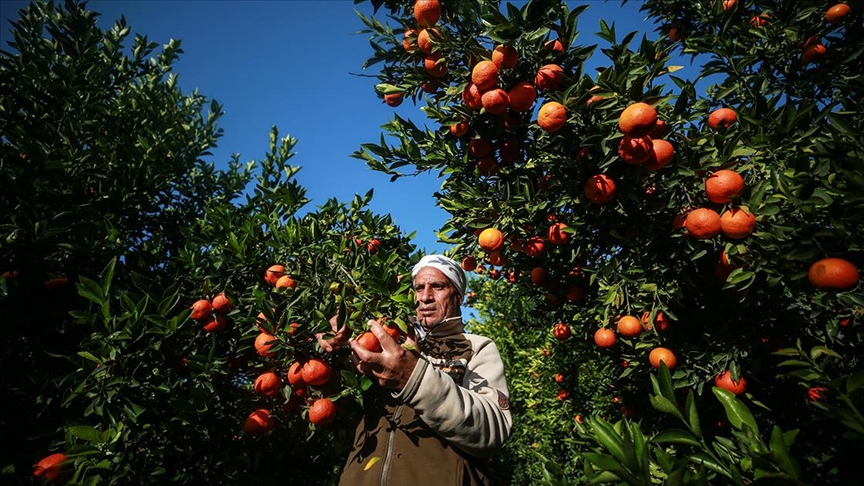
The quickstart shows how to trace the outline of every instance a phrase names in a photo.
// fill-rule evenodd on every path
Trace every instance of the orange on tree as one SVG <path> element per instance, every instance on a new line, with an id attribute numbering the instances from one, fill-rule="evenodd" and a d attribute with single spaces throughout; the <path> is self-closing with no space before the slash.
<path id="1" fill-rule="evenodd" d="M 464 89 L 462 93 L 462 99 L 464 104 L 473 110 L 480 110 L 482 107 L 482 93 L 476 85 L 470 82 Z"/>
<path id="2" fill-rule="evenodd" d="M 272 357 L 276 355 L 276 351 L 271 351 L 272 346 L 275 344 L 276 339 L 274 335 L 265 332 L 261 332 L 256 338 L 254 342 L 254 347 L 259 355 L 265 357 Z"/>
<path id="3" fill-rule="evenodd" d="M 258 395 L 266 397 L 274 397 L 281 391 L 282 383 L 277 374 L 273 372 L 264 372 L 257 377 L 254 382 L 253 387 L 254 392 Z"/>
<path id="4" fill-rule="evenodd" d="M 263 435 L 275 427 L 275 420 L 271 415 L 269 410 L 264 408 L 253 411 L 246 419 L 244 425 L 244 429 L 247 435 L 254 436 Z"/>
<path id="5" fill-rule="evenodd" d="M 721 204 L 725 204 L 731 202 L 733 198 L 739 197 L 744 190 L 745 186 L 743 177 L 735 171 L 724 169 L 712 173 L 705 181 L 705 192 L 708 199 L 712 202 Z"/>
<path id="6" fill-rule="evenodd" d="M 472 68 L 471 77 L 471 82 L 482 92 L 490 89 L 496 86 L 498 82 L 498 74 L 499 70 L 497 65 L 493 61 L 487 60 L 481 60 Z"/>
<path id="7" fill-rule="evenodd" d="M 729 260 L 728 256 L 725 251 L 721 251 L 718 261 L 715 267 L 715 274 L 720 281 L 725 282 L 730 274 L 736 269 L 742 267 L 742 265 L 732 264 Z"/>
<path id="8" fill-rule="evenodd" d="M 217 315 L 206 318 L 202 320 L 203 326 L 203 330 L 209 333 L 222 331 L 227 328 L 228 322 L 227 317 L 218 313 Z"/>
<path id="9" fill-rule="evenodd" d="M 605 97 L 598 95 L 592 95 L 586 102 L 586 107 L 590 107 L 594 102 L 598 102 L 603 100 Z"/>
<path id="10" fill-rule="evenodd" d="M 402 104 L 404 97 L 404 93 L 400 92 L 390 93 L 384 95 L 384 103 L 392 107 L 396 107 Z"/>
<path id="11" fill-rule="evenodd" d="M 286 374 L 286 377 L 289 383 L 293 387 L 304 387 L 306 384 L 304 380 L 303 381 L 302 370 L 303 364 L 299 361 L 294 361 L 290 366 Z"/>
<path id="12" fill-rule="evenodd" d="M 732 378 L 731 371 L 727 370 L 714 378 L 714 385 L 738 395 L 742 393 L 746 390 L 746 379 L 741 375 L 737 381 Z"/>
<path id="13" fill-rule="evenodd" d="M 850 289 L 857 285 L 860 276 L 857 267 L 851 262 L 843 258 L 830 257 L 814 262 L 808 270 L 808 278 L 812 285 L 819 290 L 836 291 L 842 291 Z"/>
<path id="14" fill-rule="evenodd" d="M 843 3 L 838 3 L 827 10 L 825 14 L 825 20 L 829 23 L 834 24 L 838 24 L 844 21 L 845 19 L 851 11 L 851 9 L 847 4 Z"/>
<path id="15" fill-rule="evenodd" d="M 584 193 L 587 199 L 591 202 L 597 204 L 602 204 L 608 202 L 615 196 L 617 189 L 615 181 L 605 174 L 597 174 L 588 178 L 583 187 Z"/>
<path id="16" fill-rule="evenodd" d="M 562 341 L 566 340 L 572 335 L 570 327 L 565 323 L 558 323 L 553 326 L 553 335 L 557 340 Z"/>
<path id="17" fill-rule="evenodd" d="M 544 45 L 540 52 L 564 53 L 564 48 L 563 43 L 558 38 L 554 40 L 550 40 L 544 43 Z"/>
<path id="18" fill-rule="evenodd" d="M 264 278 L 266 282 L 272 286 L 274 286 L 279 278 L 284 275 L 286 270 L 283 265 L 276 264 L 269 267 L 265 272 Z"/>
<path id="19" fill-rule="evenodd" d="M 655 315 L 653 322 L 649 322 L 651 312 L 644 312 L 641 317 L 641 321 L 644 329 L 648 330 L 655 329 L 662 332 L 666 330 L 668 326 L 668 321 L 664 312 L 659 310 Z"/>
<path id="20" fill-rule="evenodd" d="M 470 139 L 468 147 L 469 153 L 475 157 L 480 158 L 488 156 L 492 154 L 494 150 L 493 146 L 489 139 L 484 137 Z"/>
<path id="21" fill-rule="evenodd" d="M 525 82 L 521 82 L 514 85 L 507 93 L 510 109 L 518 113 L 529 111 L 536 100 L 537 94 L 535 87 L 531 83 Z"/>
<path id="22" fill-rule="evenodd" d="M 33 476 L 40 480 L 50 483 L 61 483 L 68 479 L 69 473 L 64 473 L 63 468 L 63 463 L 69 458 L 63 453 L 59 452 L 48 455 L 37 462 L 34 467 Z"/>
<path id="23" fill-rule="evenodd" d="M 466 255 L 461 261 L 461 267 L 467 272 L 474 271 L 477 266 L 477 262 L 476 258 L 472 255 Z"/>
<path id="24" fill-rule="evenodd" d="M 801 56 L 801 60 L 806 64 L 818 62 L 823 58 L 827 51 L 826 47 L 820 43 L 817 43 L 806 46 L 802 52 Z"/>
<path id="25" fill-rule="evenodd" d="M 284 289 L 288 288 L 293 289 L 297 287 L 297 283 L 290 275 L 284 275 L 278 279 L 276 283 L 275 288 L 280 289 Z"/>
<path id="26" fill-rule="evenodd" d="M 545 250 L 545 244 L 543 238 L 535 235 L 528 238 L 528 240 L 523 244 L 523 248 L 522 250 L 524 254 L 530 257 L 534 257 L 539 256 L 543 254 Z"/>
<path id="27" fill-rule="evenodd" d="M 719 214 L 714 210 L 707 208 L 698 208 L 688 213 L 685 222 L 685 227 L 689 236 L 698 239 L 710 239 L 720 234 L 721 230 L 721 219 Z"/>
<path id="28" fill-rule="evenodd" d="M 538 113 L 537 123 L 545 132 L 554 133 L 560 130 L 565 125 L 567 117 L 567 110 L 560 102 L 551 101 L 544 104 L 540 109 Z"/>
<path id="29" fill-rule="evenodd" d="M 569 302 L 577 302 L 582 300 L 584 293 L 583 287 L 573 284 L 569 284 L 565 295 L 565 299 Z"/>
<path id="30" fill-rule="evenodd" d="M 224 293 L 220 293 L 213 298 L 211 302 L 212 307 L 213 311 L 219 314 L 226 314 L 230 312 L 233 308 L 233 304 Z"/>
<path id="31" fill-rule="evenodd" d="M 360 333 L 356 339 L 356 341 L 360 346 L 369 351 L 374 352 L 381 352 L 382 348 L 380 342 L 376 336 L 370 331 L 365 331 Z"/>
<path id="32" fill-rule="evenodd" d="M 493 228 L 487 228 L 482 231 L 478 237 L 478 245 L 484 250 L 488 252 L 499 250 L 503 246 L 504 238 L 500 230 Z"/>
<path id="33" fill-rule="evenodd" d="M 518 60 L 518 53 L 512 45 L 506 44 L 499 44 L 494 49 L 491 57 L 493 62 L 500 68 L 513 68 L 516 64 Z"/>
<path id="34" fill-rule="evenodd" d="M 534 81 L 534 86 L 541 91 L 553 91 L 558 89 L 563 83 L 565 79 L 565 73 L 562 67 L 557 64 L 548 64 L 542 66 L 536 73 Z"/>
<path id="35" fill-rule="evenodd" d="M 212 305 L 209 300 L 204 299 L 200 299 L 192 304 L 193 305 L 189 308 L 193 309 L 189 317 L 195 320 L 202 320 L 210 317 L 212 310 Z"/>
<path id="36" fill-rule="evenodd" d="M 461 121 L 450 126 L 449 131 L 453 136 L 460 137 L 464 136 L 468 132 L 469 128 L 469 124 L 467 120 L 463 118 Z"/>
<path id="37" fill-rule="evenodd" d="M 626 163 L 631 164 L 640 164 L 646 161 L 650 156 L 653 149 L 653 144 L 650 137 L 633 137 L 624 135 L 619 143 L 618 153 L 620 158 Z"/>
<path id="38" fill-rule="evenodd" d="M 412 53 L 418 48 L 417 43 L 418 31 L 415 29 L 407 29 L 403 35 L 402 45 L 404 50 L 409 53 Z"/>
<path id="39" fill-rule="evenodd" d="M 675 155 L 673 145 L 669 142 L 663 139 L 651 139 L 652 149 L 647 158 L 642 164 L 643 167 L 649 170 L 657 171 L 668 165 L 674 160 Z"/>
<path id="40" fill-rule="evenodd" d="M 491 265 L 496 266 L 505 266 L 508 262 L 508 258 L 504 255 L 500 249 L 499 250 L 488 252 L 486 256 L 485 261 Z"/>
<path id="41" fill-rule="evenodd" d="M 420 27 L 428 27 L 436 24 L 440 20 L 441 14 L 441 6 L 439 0 L 417 0 L 414 5 L 413 12 L 414 18 Z"/>
<path id="42" fill-rule="evenodd" d="M 760 28 L 769 24 L 770 20 L 770 15 L 766 13 L 762 13 L 764 14 L 756 15 L 752 16 L 749 23 L 752 28 Z"/>
<path id="43" fill-rule="evenodd" d="M 542 285 L 546 280 L 548 273 L 546 269 L 542 267 L 535 267 L 530 273 L 529 277 L 532 284 L 537 285 Z"/>
<path id="44" fill-rule="evenodd" d="M 824 399 L 827 391 L 824 387 L 818 386 L 809 388 L 807 394 L 808 400 L 815 402 L 820 401 Z"/>
<path id="45" fill-rule="evenodd" d="M 737 0 L 722 0 L 722 7 L 724 12 L 729 10 L 733 8 L 737 3 Z"/>
<path id="46" fill-rule="evenodd" d="M 563 383 L 565 378 L 563 374 L 559 373 L 557 373 L 554 377 L 554 381 L 557 383 Z"/>
<path id="47" fill-rule="evenodd" d="M 334 421 L 337 413 L 335 405 L 329 398 L 319 398 L 313 402 L 308 411 L 308 417 L 310 421 L 317 426 L 321 426 L 326 425 Z"/>
<path id="48" fill-rule="evenodd" d="M 614 332 L 610 329 L 606 328 L 600 328 L 595 331 L 594 336 L 594 340 L 596 345 L 601 348 L 609 348 L 615 345 L 617 339 Z"/>
<path id="49" fill-rule="evenodd" d="M 660 139 L 664 137 L 669 133 L 670 129 L 669 125 L 663 120 L 658 118 L 655 127 L 649 135 L 653 140 Z"/>
<path id="50" fill-rule="evenodd" d="M 619 130 L 625 135 L 632 137 L 642 137 L 650 134 L 656 126 L 657 119 L 657 113 L 655 108 L 648 104 L 643 102 L 636 102 L 624 109 L 619 117 L 618 124 Z"/>
<path id="51" fill-rule="evenodd" d="M 664 347 L 654 347 L 649 354 L 649 363 L 655 368 L 660 368 L 660 364 L 661 362 L 665 363 L 668 369 L 674 369 L 677 364 L 677 358 L 673 352 Z"/>
<path id="52" fill-rule="evenodd" d="M 710 128 L 715 131 L 719 130 L 721 126 L 725 129 L 727 129 L 737 121 L 737 113 L 730 108 L 722 107 L 711 112 L 708 117 L 707 123 Z"/>
<path id="53" fill-rule="evenodd" d="M 756 218 L 750 211 L 740 208 L 731 208 L 724 212 L 720 217 L 721 233 L 725 236 L 732 239 L 743 239 L 750 235 L 754 232 L 756 223 Z"/>
<path id="54" fill-rule="evenodd" d="M 500 88 L 495 88 L 484 92 L 481 96 L 481 103 L 486 112 L 495 115 L 501 115 L 507 112 L 509 105 L 508 93 Z"/>
<path id="55" fill-rule="evenodd" d="M 567 228 L 567 225 L 561 222 L 557 222 L 549 226 L 547 233 L 547 237 L 550 243 L 557 245 L 561 245 L 566 243 L 569 237 L 568 233 L 563 230 Z"/>
<path id="56" fill-rule="evenodd" d="M 449 70 L 447 63 L 440 54 L 434 53 L 436 54 L 431 54 L 424 58 L 424 68 L 430 76 L 438 78 L 446 76 Z"/>
<path id="57" fill-rule="evenodd" d="M 635 316 L 625 315 L 620 318 L 617 323 L 617 329 L 619 334 L 626 337 L 634 337 L 639 335 L 643 330 L 643 325 L 641 320 Z"/>
<path id="58" fill-rule="evenodd" d="M 668 30 L 668 35 L 669 39 L 673 42 L 679 42 L 685 38 L 683 31 L 677 27 L 671 27 L 669 31 Z"/>
<path id="59" fill-rule="evenodd" d="M 316 386 L 324 385 L 329 379 L 331 375 L 331 366 L 321 360 L 316 358 L 311 358 L 302 365 L 301 373 L 303 380 L 307 385 Z"/>

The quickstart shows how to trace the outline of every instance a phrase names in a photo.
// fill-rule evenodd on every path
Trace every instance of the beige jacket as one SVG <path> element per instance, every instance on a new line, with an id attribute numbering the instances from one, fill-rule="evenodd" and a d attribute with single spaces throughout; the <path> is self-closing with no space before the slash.
<path id="1" fill-rule="evenodd" d="M 437 327 L 419 342 L 421 356 L 405 388 L 399 393 L 390 393 L 376 386 L 366 398 L 364 418 L 358 426 L 354 444 L 341 478 L 340 485 L 396 485 L 417 484 L 422 486 L 447 485 L 489 484 L 485 466 L 489 457 L 500 448 L 508 437 L 512 426 L 512 418 L 509 408 L 509 395 L 499 352 L 491 339 L 466 333 L 460 320 Z M 377 461 L 365 470 L 370 461 Z"/>

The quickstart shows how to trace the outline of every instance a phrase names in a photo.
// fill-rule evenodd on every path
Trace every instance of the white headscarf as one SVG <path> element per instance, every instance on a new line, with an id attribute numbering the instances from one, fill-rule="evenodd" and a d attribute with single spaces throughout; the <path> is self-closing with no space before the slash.
<path id="1" fill-rule="evenodd" d="M 467 279 L 465 273 L 460 264 L 445 256 L 441 255 L 426 255 L 412 268 L 412 280 L 423 267 L 432 267 L 441 271 L 455 287 L 460 296 L 464 297 L 467 285 Z"/>

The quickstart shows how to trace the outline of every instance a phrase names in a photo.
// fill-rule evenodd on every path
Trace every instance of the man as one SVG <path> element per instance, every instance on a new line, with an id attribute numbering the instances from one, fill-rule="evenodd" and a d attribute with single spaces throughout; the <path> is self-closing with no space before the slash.
<path id="1" fill-rule="evenodd" d="M 352 351 L 352 361 L 358 370 L 378 382 L 371 396 L 364 398 L 364 417 L 358 427 L 354 442 L 339 484 L 349 486 L 369 484 L 414 485 L 425 486 L 490 484 L 485 467 L 488 457 L 500 448 L 509 435 L 512 423 L 503 364 L 495 344 L 487 338 L 465 333 L 461 315 L 461 303 L 466 290 L 466 276 L 460 265 L 451 259 L 440 255 L 427 255 L 412 269 L 413 285 L 417 303 L 416 320 L 406 339 L 406 346 L 399 346 L 376 321 L 370 321 L 371 330 L 381 343 L 382 351 L 378 353 L 366 350 L 349 337 L 344 325 L 329 341 L 319 336 L 322 349 L 329 352 L 348 344 Z"/>

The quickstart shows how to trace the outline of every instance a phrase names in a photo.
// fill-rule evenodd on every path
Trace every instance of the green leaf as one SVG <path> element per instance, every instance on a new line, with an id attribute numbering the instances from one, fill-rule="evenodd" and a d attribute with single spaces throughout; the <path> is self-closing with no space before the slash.
<path id="1" fill-rule="evenodd" d="M 798 478 L 800 474 L 800 469 L 798 463 L 789 455 L 788 444 L 786 443 L 784 435 L 779 427 L 775 425 L 772 430 L 770 445 L 772 455 L 782 470 L 794 478 Z"/>
<path id="2" fill-rule="evenodd" d="M 668 429 L 657 434 L 651 438 L 651 442 L 660 444 L 661 443 L 673 443 L 690 445 L 696 447 L 701 447 L 701 443 L 694 435 L 687 431 L 680 429 Z"/>
<path id="3" fill-rule="evenodd" d="M 864 384 L 864 370 L 859 370 L 853 374 L 848 377 L 846 381 L 846 392 L 850 394 L 856 391 L 861 388 Z"/>
<path id="4" fill-rule="evenodd" d="M 88 426 L 71 426 L 66 430 L 71 434 L 76 437 L 94 444 L 101 444 L 102 440 L 101 436 L 98 430 L 92 427 Z"/>
<path id="5" fill-rule="evenodd" d="M 622 463 L 626 462 L 623 446 L 623 440 L 621 437 L 608 422 L 600 419 L 590 418 L 589 423 L 594 433 L 595 440 L 607 450 L 617 460 Z"/>
<path id="6" fill-rule="evenodd" d="M 673 414 L 686 424 L 686 422 L 683 416 L 680 411 L 674 404 L 664 397 L 657 395 L 650 396 L 650 401 L 653 407 L 659 411 L 666 413 Z"/>
<path id="7" fill-rule="evenodd" d="M 727 418 L 732 425 L 742 431 L 745 424 L 757 435 L 760 433 L 754 417 L 747 407 L 741 402 L 737 400 L 735 394 L 719 387 L 712 387 L 712 391 L 724 407 Z"/>
<path id="8" fill-rule="evenodd" d="M 698 415 L 698 411 L 695 404 L 695 396 L 693 390 L 689 390 L 686 400 L 685 410 L 690 428 L 695 436 L 702 439 L 701 423 Z"/>
<path id="9" fill-rule="evenodd" d="M 113 278 L 117 259 L 113 258 L 106 266 L 103 270 L 101 276 L 101 283 L 102 295 L 107 296 L 109 295 L 110 288 Z"/>

